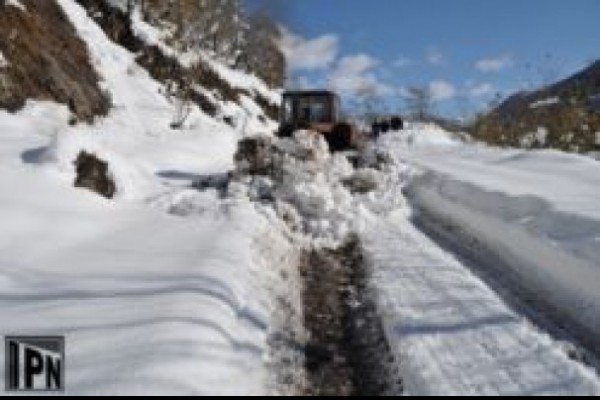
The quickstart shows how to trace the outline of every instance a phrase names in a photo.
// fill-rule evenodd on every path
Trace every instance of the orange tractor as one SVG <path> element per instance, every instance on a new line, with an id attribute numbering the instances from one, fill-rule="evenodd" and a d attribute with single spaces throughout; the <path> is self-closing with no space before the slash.
<path id="1" fill-rule="evenodd" d="M 361 135 L 355 125 L 341 119 L 341 104 L 340 97 L 334 92 L 323 90 L 319 91 L 291 91 L 284 93 L 280 119 L 280 127 L 278 131 L 278 137 L 291 137 L 295 131 L 304 129 L 315 131 L 323 135 L 329 145 L 331 151 L 343 151 L 357 148 L 359 141 L 366 135 Z"/>

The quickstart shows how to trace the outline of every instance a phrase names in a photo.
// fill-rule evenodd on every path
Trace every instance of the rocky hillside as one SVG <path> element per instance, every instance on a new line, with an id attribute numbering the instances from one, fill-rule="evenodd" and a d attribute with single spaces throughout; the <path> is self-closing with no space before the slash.
<path id="1" fill-rule="evenodd" d="M 566 79 L 532 92 L 522 92 L 514 95 L 477 121 L 473 129 L 475 136 L 480 139 L 496 145 L 521 147 L 552 148 L 577 152 L 588 152 L 600 149 L 600 60 L 582 71 Z"/>
<path id="2" fill-rule="evenodd" d="M 0 62 L 0 108 L 16 111 L 22 108 L 28 99 L 43 100 L 52 100 L 68 106 L 72 113 L 84 120 L 91 121 L 95 116 L 107 114 L 110 104 L 109 97 L 100 89 L 99 82 L 100 78 L 90 63 L 86 46 L 78 36 L 61 9 L 53 0 L 0 1 L 0 59 L 4 61 Z"/>
<path id="3" fill-rule="evenodd" d="M 277 117 L 279 100 L 277 92 L 272 90 L 282 86 L 286 62 L 276 46 L 278 31 L 262 21 L 262 28 L 250 31 L 251 16 L 243 15 L 238 0 L 224 0 L 217 2 L 176 2 L 178 13 L 168 12 L 164 2 L 129 0 L 76 0 L 111 40 L 134 54 L 136 62 L 162 85 L 165 97 L 179 105 L 181 115 L 172 124 L 175 129 L 182 125 L 191 107 L 197 107 L 212 118 L 237 128 L 254 118 L 267 129 Z M 112 106 L 110 92 L 102 90 L 102 79 L 89 56 L 86 45 L 77 34 L 56 0 L 1 0 L 0 6 L 0 108 L 14 112 L 22 109 L 28 99 L 54 101 L 66 105 L 77 118 L 91 123 L 95 117 L 106 115 Z M 214 27 L 224 27 L 220 30 L 209 30 L 219 35 L 202 39 L 193 34 Z M 204 10 L 178 8 L 203 3 Z M 209 11 L 222 20 L 205 20 Z M 256 54 L 264 55 L 264 63 L 260 69 Z M 236 24 L 223 25 L 223 21 L 236 21 Z M 209 42 L 216 47 L 212 49 L 207 46 Z"/>

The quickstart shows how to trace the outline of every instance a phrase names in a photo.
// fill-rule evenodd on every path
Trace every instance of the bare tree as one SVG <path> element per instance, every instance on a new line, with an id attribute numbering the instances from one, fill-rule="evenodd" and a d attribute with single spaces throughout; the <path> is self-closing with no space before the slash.
<path id="1" fill-rule="evenodd" d="M 412 117 L 422 121 L 426 119 L 432 115 L 433 101 L 433 97 L 431 91 L 426 87 L 413 86 L 408 88 L 407 92 L 404 96 L 404 100 L 406 104 L 407 111 Z"/>
<path id="2" fill-rule="evenodd" d="M 457 114 L 463 124 L 475 117 L 474 108 L 472 103 L 471 98 L 467 93 L 459 93 L 455 98 L 454 103 L 455 101 L 456 110 Z"/>
<path id="3" fill-rule="evenodd" d="M 159 24 L 169 27 L 173 33 L 171 44 L 183 51 L 194 50 L 203 50 L 235 67 L 242 50 L 246 45 L 247 35 L 249 28 L 246 19 L 241 0 L 144 0 L 145 16 L 151 23 Z"/>

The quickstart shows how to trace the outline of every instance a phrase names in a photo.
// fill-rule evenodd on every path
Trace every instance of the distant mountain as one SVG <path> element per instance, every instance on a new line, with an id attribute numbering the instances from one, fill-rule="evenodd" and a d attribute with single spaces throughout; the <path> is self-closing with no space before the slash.
<path id="1" fill-rule="evenodd" d="M 534 91 L 517 93 L 477 120 L 472 129 L 474 136 L 481 140 L 495 145 L 521 147 L 554 148 L 567 151 L 582 152 L 594 151 L 600 149 L 600 59 L 583 70 L 565 79 Z"/>
<path id="2" fill-rule="evenodd" d="M 568 78 L 551 85 L 535 91 L 529 92 L 520 92 L 510 97 L 497 108 L 497 112 L 503 117 L 512 118 L 516 115 L 528 112 L 529 109 L 533 109 L 545 106 L 559 106 L 561 103 L 582 100 L 597 109 L 600 105 L 600 59 L 582 71 Z"/>

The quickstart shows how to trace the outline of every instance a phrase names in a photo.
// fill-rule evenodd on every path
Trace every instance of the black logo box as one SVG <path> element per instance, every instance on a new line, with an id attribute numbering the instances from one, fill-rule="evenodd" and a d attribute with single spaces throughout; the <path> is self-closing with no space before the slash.
<path id="1" fill-rule="evenodd" d="M 64 392 L 65 388 L 66 367 L 65 346 L 65 338 L 61 336 L 5 336 L 5 392 Z M 41 349 L 55 354 L 59 356 L 61 362 L 60 371 L 60 387 L 53 389 L 27 389 L 16 387 L 10 382 L 14 372 L 14 367 L 19 363 L 11 359 L 11 354 L 10 347 L 11 343 L 15 343 Z"/>

